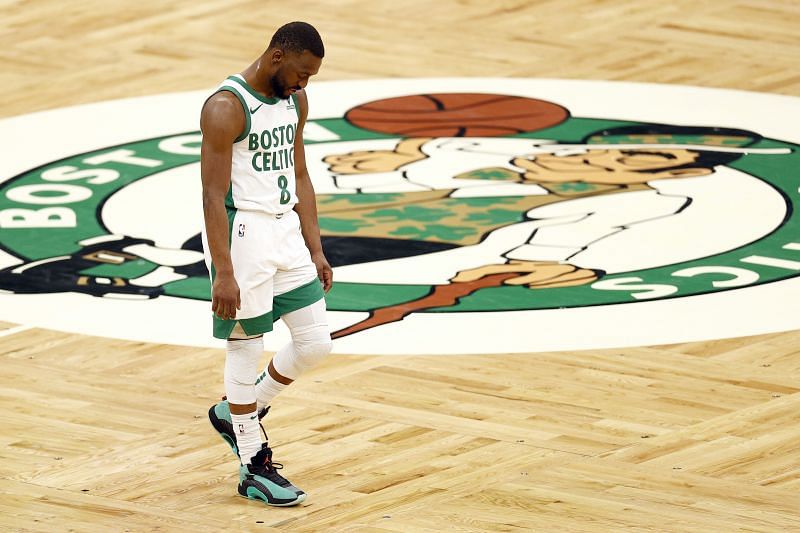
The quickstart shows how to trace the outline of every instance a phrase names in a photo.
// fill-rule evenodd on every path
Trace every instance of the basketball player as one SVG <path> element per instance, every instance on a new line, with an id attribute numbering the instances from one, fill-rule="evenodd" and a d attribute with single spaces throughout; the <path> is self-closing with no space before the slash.
<path id="1" fill-rule="evenodd" d="M 283 466 L 272 461 L 272 449 L 260 439 L 259 424 L 272 399 L 303 372 L 318 363 L 332 348 L 323 293 L 331 288 L 332 270 L 322 251 L 313 187 L 306 167 L 302 133 L 308 113 L 307 97 L 303 89 L 320 68 L 325 49 L 316 29 L 304 22 L 293 22 L 278 28 L 265 52 L 244 71 L 225 80 L 203 106 L 201 117 L 202 142 L 201 165 L 205 226 L 202 240 L 212 281 L 213 335 L 227 340 L 224 381 L 227 400 L 212 406 L 208 413 L 212 424 L 240 459 L 238 494 L 276 506 L 293 506 L 303 501 L 307 495 L 276 472 Z M 259 377 L 258 367 L 263 351 L 263 334 L 271 330 L 276 319 L 282 318 L 291 332 L 292 341 L 279 350 Z"/>

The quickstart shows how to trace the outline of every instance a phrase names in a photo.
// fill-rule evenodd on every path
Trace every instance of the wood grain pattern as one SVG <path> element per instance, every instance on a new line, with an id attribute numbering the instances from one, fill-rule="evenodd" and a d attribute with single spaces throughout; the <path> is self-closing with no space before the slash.
<path id="1" fill-rule="evenodd" d="M 332 356 L 279 396 L 266 422 L 270 438 L 288 476 L 311 495 L 299 508 L 269 508 L 235 497 L 236 460 L 208 424 L 205 412 L 221 392 L 223 354 L 217 350 L 146 344 L 62 333 L 0 322 L 0 404 L 4 416 L 0 441 L 0 529 L 15 531 L 181 530 L 396 531 L 800 531 L 800 332 L 632 349 L 488 356 Z M 512 76 L 624 80 L 720 87 L 800 95 L 800 4 L 792 0 L 670 1 L 594 0 L 390 2 L 383 0 L 281 2 L 188 0 L 121 2 L 0 1 L 0 117 L 106 99 L 208 88 L 257 57 L 277 24 L 303 18 L 320 28 L 328 50 L 319 80 L 379 77 Z"/>

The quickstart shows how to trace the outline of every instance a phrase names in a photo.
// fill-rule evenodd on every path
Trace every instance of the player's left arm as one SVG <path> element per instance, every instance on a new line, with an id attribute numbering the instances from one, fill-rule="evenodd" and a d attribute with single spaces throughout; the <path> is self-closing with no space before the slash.
<path id="1" fill-rule="evenodd" d="M 305 157 L 303 139 L 303 130 L 308 114 L 308 105 L 307 96 L 303 90 L 296 92 L 299 110 L 299 120 L 294 145 L 294 151 L 297 203 L 294 208 L 300 219 L 302 235 L 311 254 L 311 258 L 317 269 L 318 275 L 325 291 L 329 291 L 332 285 L 332 269 L 326 258 L 322 249 L 314 188 L 307 169 Z"/>

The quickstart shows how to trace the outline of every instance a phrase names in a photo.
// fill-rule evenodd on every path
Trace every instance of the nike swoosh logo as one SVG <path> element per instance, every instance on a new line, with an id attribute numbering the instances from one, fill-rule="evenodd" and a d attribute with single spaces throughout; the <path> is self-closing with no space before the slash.
<path id="1" fill-rule="evenodd" d="M 264 105 L 262 104 L 253 109 L 250 109 L 251 114 L 253 114 Z"/>
<path id="2" fill-rule="evenodd" d="M 257 415 L 253 416 L 251 416 L 250 419 L 253 420 L 257 418 Z"/>

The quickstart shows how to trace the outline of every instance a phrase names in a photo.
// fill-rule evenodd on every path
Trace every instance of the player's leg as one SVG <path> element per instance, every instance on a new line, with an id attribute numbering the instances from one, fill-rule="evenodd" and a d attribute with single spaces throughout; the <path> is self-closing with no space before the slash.
<path id="1" fill-rule="evenodd" d="M 292 341 L 278 351 L 256 383 L 256 396 L 258 400 L 258 420 L 264 415 L 272 398 L 303 373 L 317 364 L 331 349 L 330 331 L 325 318 L 326 308 L 324 298 L 318 300 L 300 309 L 284 314 L 282 317 L 292 334 Z M 262 451 L 251 460 L 255 465 L 264 462 L 261 475 L 283 489 L 295 492 L 298 503 L 306 498 L 305 493 L 275 471 L 283 467 L 278 463 L 272 463 L 272 455 L 266 431 L 261 427 L 263 434 L 267 441 L 262 446 Z M 248 479 L 242 478 L 239 489 L 240 494 L 250 497 L 259 497 L 260 492 L 252 488 L 253 494 L 242 490 L 249 490 Z M 255 406 L 247 406 L 252 407 L 251 416 L 255 413 Z M 255 481 L 265 481 L 256 475 Z M 242 466 L 242 473 L 247 473 Z"/>
<path id="2" fill-rule="evenodd" d="M 276 268 L 264 268 L 266 263 L 260 253 L 263 247 L 259 237 L 260 231 L 267 222 L 262 218 L 245 211 L 229 211 L 230 256 L 239 290 L 241 303 L 234 319 L 224 320 L 217 316 L 213 316 L 213 333 L 215 337 L 226 340 L 226 354 L 224 372 L 224 382 L 227 401 L 219 403 L 209 410 L 209 418 L 212 424 L 240 458 L 241 464 L 247 465 L 260 448 L 261 442 L 256 412 L 255 386 L 260 360 L 263 354 L 263 333 L 272 330 L 272 277 Z M 213 282 L 215 271 L 208 252 L 207 239 L 204 232 L 203 239 L 206 258 Z M 251 231 L 232 231 L 240 227 L 249 227 Z"/>
<path id="3" fill-rule="evenodd" d="M 235 319 L 225 320 L 213 316 L 213 333 L 216 338 L 226 339 L 226 354 L 224 378 L 226 399 L 209 408 L 208 415 L 212 425 L 230 446 L 243 465 L 248 464 L 252 456 L 259 451 L 261 442 L 257 415 L 250 421 L 256 410 L 255 386 L 260 360 L 263 354 L 263 333 L 271 331 L 273 325 L 272 302 L 274 267 L 268 268 L 269 263 L 261 254 L 266 247 L 259 236 L 269 233 L 269 224 L 267 220 L 252 213 L 239 211 L 230 220 L 231 228 L 246 227 L 251 231 L 232 231 L 230 246 L 231 259 L 240 293 L 241 307 L 237 310 Z M 213 279 L 215 271 L 206 252 L 208 265 Z M 206 238 L 203 233 L 204 246 L 207 251 Z M 239 417 L 247 415 L 245 421 Z"/>
<path id="4" fill-rule="evenodd" d="M 227 339 L 224 379 L 227 401 L 218 403 L 209 410 L 209 417 L 213 426 L 238 454 L 240 461 L 238 493 L 248 498 L 261 500 L 268 504 L 281 506 L 294 505 L 304 500 L 305 495 L 278 474 L 271 460 L 272 452 L 261 439 L 255 392 L 255 383 L 263 350 L 262 334 L 272 330 L 273 321 L 272 310 L 273 278 L 275 268 L 263 253 L 270 247 L 260 240 L 263 235 L 271 235 L 270 219 L 255 213 L 244 213 L 240 211 L 231 218 L 232 228 L 237 224 L 250 229 L 232 234 L 230 246 L 231 257 L 240 291 L 241 306 L 234 320 L 224 320 L 214 317 L 214 337 Z"/>
<path id="5" fill-rule="evenodd" d="M 281 506 L 295 505 L 303 501 L 307 495 L 276 472 L 283 466 L 272 462 L 272 451 L 266 442 L 262 442 L 261 434 L 267 435 L 259 423 L 264 413 L 257 414 L 254 387 L 259 362 L 263 353 L 263 340 L 261 336 L 247 337 L 238 325 L 233 331 L 226 352 L 225 381 L 226 399 L 213 406 L 208 412 L 212 424 L 240 458 L 240 474 L 238 493 L 244 497 L 261 500 L 270 505 Z"/>
<path id="6" fill-rule="evenodd" d="M 293 340 L 279 350 L 259 377 L 256 387 L 259 408 L 264 408 L 283 390 L 304 372 L 317 364 L 331 349 L 331 338 L 326 316 L 324 293 L 316 269 L 302 235 L 300 221 L 296 212 L 288 211 L 276 224 L 282 236 L 278 268 L 274 277 L 273 315 L 282 319 L 290 331 Z"/>
<path id="7" fill-rule="evenodd" d="M 317 365 L 331 350 L 332 345 L 329 326 L 326 317 L 326 305 L 323 297 L 308 305 L 282 315 L 282 319 L 290 331 L 292 340 L 277 352 L 256 382 L 256 392 L 258 408 L 262 409 L 269 405 L 273 398 L 306 371 Z"/>
<path id="8" fill-rule="evenodd" d="M 241 464 L 246 465 L 250 463 L 252 458 L 260 451 L 262 443 L 258 421 L 255 388 L 255 381 L 258 374 L 258 366 L 263 353 L 263 339 L 261 335 L 255 336 L 232 336 L 227 342 L 224 375 L 224 381 L 231 422 L 235 437 L 235 443 Z"/>
<path id="9" fill-rule="evenodd" d="M 259 499 L 270 505 L 287 506 L 298 504 L 305 499 L 305 493 L 280 475 L 277 471 L 282 465 L 272 462 L 272 452 L 267 443 L 261 441 L 261 433 L 266 434 L 260 424 L 256 406 L 255 383 L 259 363 L 263 352 L 262 336 L 253 338 L 229 339 L 225 371 L 225 386 L 230 411 L 231 423 L 233 427 L 241 461 L 238 491 L 240 495 L 252 499 Z"/>
<path id="10" fill-rule="evenodd" d="M 252 404 L 252 398 L 248 398 L 246 404 L 240 404 L 232 409 L 227 393 L 221 401 L 212 406 L 209 410 L 208 415 L 212 425 L 219 433 L 222 438 L 231 448 L 235 456 L 240 459 L 240 463 L 246 463 L 239 453 L 237 434 L 238 426 L 234 429 L 233 421 L 231 415 L 233 410 L 239 415 L 243 409 L 247 413 L 251 413 L 253 409 Z M 257 343 L 261 349 L 263 342 L 262 335 L 248 336 L 238 322 L 234 327 L 228 342 L 229 347 L 232 342 L 235 349 L 240 343 L 244 349 L 248 343 Z M 226 349 L 225 382 L 225 388 L 226 392 L 236 385 L 233 381 L 238 381 L 235 376 L 239 374 L 235 356 L 229 358 L 230 350 Z M 258 421 L 266 414 L 266 410 L 258 410 Z M 256 356 L 260 359 L 261 353 Z"/>
<path id="11" fill-rule="evenodd" d="M 273 315 L 282 318 L 290 331 L 293 340 L 279 351 L 256 382 L 256 391 L 259 402 L 259 412 L 264 412 L 271 399 L 306 370 L 312 367 L 331 350 L 330 330 L 327 323 L 324 293 L 314 265 L 302 239 L 296 214 L 292 211 L 280 222 L 284 237 L 281 241 L 281 264 L 273 279 L 274 288 Z M 306 497 L 303 492 L 290 485 L 286 487 L 297 490 L 299 496 Z"/>

